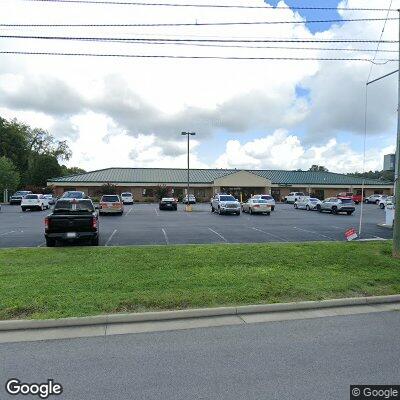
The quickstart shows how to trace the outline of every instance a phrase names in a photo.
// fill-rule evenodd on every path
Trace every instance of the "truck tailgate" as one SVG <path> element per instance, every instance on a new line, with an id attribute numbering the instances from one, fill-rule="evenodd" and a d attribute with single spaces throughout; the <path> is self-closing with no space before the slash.
<path id="1" fill-rule="evenodd" d="M 49 217 L 49 232 L 55 233 L 58 232 L 88 232 L 93 230 L 93 215 L 76 215 L 72 216 L 68 215 L 53 215 Z"/>

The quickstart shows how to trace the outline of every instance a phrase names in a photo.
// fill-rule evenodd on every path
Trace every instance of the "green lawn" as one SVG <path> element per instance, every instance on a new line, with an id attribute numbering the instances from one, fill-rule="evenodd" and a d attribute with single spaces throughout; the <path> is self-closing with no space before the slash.
<path id="1" fill-rule="evenodd" d="M 10 249 L 0 250 L 0 319 L 25 318 L 53 318 L 123 312 L 138 312 L 148 310 L 160 310 L 247 304 L 284 302 L 400 293 L 400 261 L 391 258 L 391 242 L 334 243 L 223 245 L 128 247 L 89 247 Z"/>

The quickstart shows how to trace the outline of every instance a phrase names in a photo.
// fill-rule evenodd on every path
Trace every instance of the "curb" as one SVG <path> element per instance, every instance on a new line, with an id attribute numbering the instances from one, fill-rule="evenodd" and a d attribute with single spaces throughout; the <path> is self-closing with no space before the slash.
<path id="1" fill-rule="evenodd" d="M 379 296 L 348 298 L 317 301 L 309 301 L 289 303 L 264 304 L 233 307 L 224 307 L 195 309 L 171 311 L 150 312 L 123 314 L 114 314 L 84 317 L 76 317 L 59 319 L 39 320 L 12 320 L 0 321 L 0 331 L 5 331 L 35 329 L 86 326 L 91 326 L 95 325 L 157 321 L 224 316 L 242 315 L 247 314 L 276 312 L 315 309 L 350 306 L 380 304 L 400 302 L 400 295 L 391 295 L 387 296 Z"/>

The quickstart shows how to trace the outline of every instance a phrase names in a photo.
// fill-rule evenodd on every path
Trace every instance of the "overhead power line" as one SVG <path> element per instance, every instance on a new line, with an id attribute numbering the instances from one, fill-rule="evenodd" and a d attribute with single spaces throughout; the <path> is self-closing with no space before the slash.
<path id="1" fill-rule="evenodd" d="M 324 10 L 328 11 L 332 10 L 355 11 L 388 11 L 388 9 L 382 8 L 357 8 L 335 7 L 294 7 L 284 6 L 268 7 L 267 5 L 263 6 L 237 5 L 225 4 L 226 5 L 218 4 L 200 4 L 186 3 L 188 4 L 180 3 L 160 3 L 140 2 L 122 1 L 100 0 L 21 0 L 29 2 L 56 3 L 81 4 L 121 5 L 140 6 L 178 7 L 208 8 L 226 8 L 249 9 L 255 9 L 276 10 L 280 9 L 303 10 Z M 395 11 L 394 9 L 389 11 Z"/>
<path id="2" fill-rule="evenodd" d="M 247 57 L 225 56 L 196 56 L 174 55 L 155 55 L 133 54 L 88 53 L 77 53 L 55 52 L 44 52 L 22 51 L 0 51 L 0 54 L 31 55 L 65 56 L 103 57 L 112 57 L 135 58 L 152 58 L 175 59 L 204 59 L 227 60 L 248 60 L 293 61 L 352 61 L 371 62 L 377 64 L 385 64 L 389 62 L 398 62 L 398 59 L 376 59 L 374 60 L 366 58 L 335 58 L 313 57 Z"/>
<path id="3" fill-rule="evenodd" d="M 144 38 L 94 37 L 55 36 L 45 36 L 23 35 L 0 35 L 0 38 L 9 39 L 22 39 L 45 40 L 81 41 L 108 42 L 141 42 L 145 41 L 150 42 L 154 41 L 171 42 L 199 42 L 222 43 L 378 43 L 376 42 L 385 43 L 398 43 L 398 40 L 385 40 L 355 39 L 232 39 L 228 38 L 218 39 L 207 39 L 203 38 L 195 39 L 188 39 L 180 38 L 176 39 L 168 38 Z"/>
<path id="4" fill-rule="evenodd" d="M 218 26 L 241 25 L 264 25 L 287 24 L 298 24 L 321 23 L 330 23 L 353 22 L 383 21 L 392 20 L 397 20 L 397 18 L 367 18 L 345 19 L 314 20 L 294 21 L 260 21 L 238 22 L 207 22 L 185 23 L 159 23 L 137 24 L 123 23 L 125 24 L 46 24 L 0 24 L 0 27 L 56 27 L 54 28 L 63 27 L 167 27 L 208 26 Z"/>

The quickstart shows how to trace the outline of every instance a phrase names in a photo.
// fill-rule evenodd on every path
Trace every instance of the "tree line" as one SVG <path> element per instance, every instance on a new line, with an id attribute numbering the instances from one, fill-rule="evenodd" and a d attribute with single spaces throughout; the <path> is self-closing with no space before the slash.
<path id="1" fill-rule="evenodd" d="M 0 194 L 5 188 L 11 191 L 22 188 L 36 192 L 46 187 L 48 179 L 55 177 L 68 175 L 85 171 L 77 167 L 69 168 L 61 163 L 70 159 L 72 154 L 66 140 L 58 140 L 46 130 L 39 128 L 33 128 L 26 124 L 21 123 L 16 120 L 6 120 L 0 116 Z"/>

